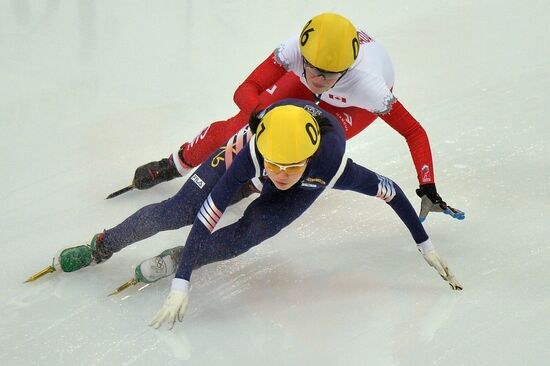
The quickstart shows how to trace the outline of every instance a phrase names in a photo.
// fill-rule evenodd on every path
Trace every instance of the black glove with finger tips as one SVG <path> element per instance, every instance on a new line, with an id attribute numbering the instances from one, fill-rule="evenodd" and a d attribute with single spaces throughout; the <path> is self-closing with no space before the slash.
<path id="1" fill-rule="evenodd" d="M 441 197 L 437 192 L 436 185 L 433 183 L 421 185 L 416 191 L 417 195 L 421 198 L 421 206 L 419 218 L 422 223 L 426 218 L 429 212 L 442 212 L 456 219 L 461 220 L 465 219 L 465 213 L 448 205 Z"/>

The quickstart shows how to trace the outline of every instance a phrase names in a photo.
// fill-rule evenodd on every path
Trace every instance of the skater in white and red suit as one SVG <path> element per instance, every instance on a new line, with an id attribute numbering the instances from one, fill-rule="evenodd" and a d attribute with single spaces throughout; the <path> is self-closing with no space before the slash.
<path id="1" fill-rule="evenodd" d="M 171 157 L 143 165 L 136 170 L 132 186 L 138 189 L 147 189 L 157 184 L 186 174 L 191 168 L 199 165 L 248 122 L 248 118 L 254 109 L 262 109 L 276 101 L 288 98 L 295 98 L 314 101 L 321 107 L 335 116 L 344 129 L 347 140 L 355 136 L 379 117 L 406 139 L 416 169 L 419 186 L 416 193 L 423 199 L 419 219 L 424 220 L 429 212 L 443 212 L 457 219 L 464 219 L 464 212 L 448 206 L 436 191 L 432 156 L 428 136 L 423 128 L 395 96 L 392 91 L 394 84 L 394 70 L 391 60 L 383 46 L 362 30 L 357 30 L 349 20 L 337 14 L 326 13 L 319 15 L 308 21 L 300 33 L 285 41 L 259 65 L 237 89 L 234 94 L 234 101 L 241 110 L 238 114 L 224 121 L 213 122 L 203 130 L 192 141 L 184 143 Z M 243 192 L 245 196 L 254 191 L 254 186 L 248 185 Z"/>

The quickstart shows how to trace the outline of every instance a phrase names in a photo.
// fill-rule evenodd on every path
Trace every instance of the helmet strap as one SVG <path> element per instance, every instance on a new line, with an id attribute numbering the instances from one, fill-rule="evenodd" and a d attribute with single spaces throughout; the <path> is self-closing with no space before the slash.
<path id="1" fill-rule="evenodd" d="M 312 92 L 312 97 L 315 103 L 317 104 L 321 101 L 321 97 L 322 93 L 320 94 L 316 94 Z M 303 72 L 302 74 L 305 80 L 307 85 L 307 76 L 305 68 L 305 63 L 303 60 Z"/>

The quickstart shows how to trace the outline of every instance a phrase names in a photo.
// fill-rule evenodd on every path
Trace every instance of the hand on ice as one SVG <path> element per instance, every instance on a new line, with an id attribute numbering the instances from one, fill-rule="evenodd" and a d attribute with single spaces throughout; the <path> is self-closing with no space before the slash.
<path id="1" fill-rule="evenodd" d="M 443 279 L 449 283 L 450 287 L 454 290 L 462 290 L 463 288 L 461 284 L 457 280 L 448 267 L 447 263 L 439 256 L 433 247 L 433 245 L 429 239 L 427 241 L 422 243 L 418 245 L 418 249 L 422 254 L 427 263 L 436 270 Z"/>
<path id="2" fill-rule="evenodd" d="M 176 319 L 181 322 L 183 319 L 187 306 L 188 302 L 189 282 L 185 280 L 177 278 L 172 279 L 172 285 L 171 290 L 162 307 L 156 314 L 149 325 L 157 329 L 166 321 L 169 326 L 169 329 L 172 329 L 175 323 Z"/>
<path id="3" fill-rule="evenodd" d="M 419 216 L 421 223 L 425 220 L 429 212 L 442 212 L 456 219 L 461 220 L 465 219 L 465 213 L 462 211 L 447 205 L 446 203 L 437 192 L 435 184 L 428 184 L 422 185 L 416 191 L 417 195 L 421 198 L 421 207 Z"/>

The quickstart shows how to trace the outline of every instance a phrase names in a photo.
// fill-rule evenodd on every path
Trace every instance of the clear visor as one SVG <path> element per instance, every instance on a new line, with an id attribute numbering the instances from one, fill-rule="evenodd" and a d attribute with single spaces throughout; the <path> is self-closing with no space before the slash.
<path id="1" fill-rule="evenodd" d="M 326 80 L 334 80 L 339 78 L 348 70 L 346 70 L 339 72 L 332 72 L 323 70 L 316 67 L 311 64 L 304 58 L 303 57 L 304 68 L 306 68 L 314 77 L 318 77 L 320 76 L 324 78 Z"/>

